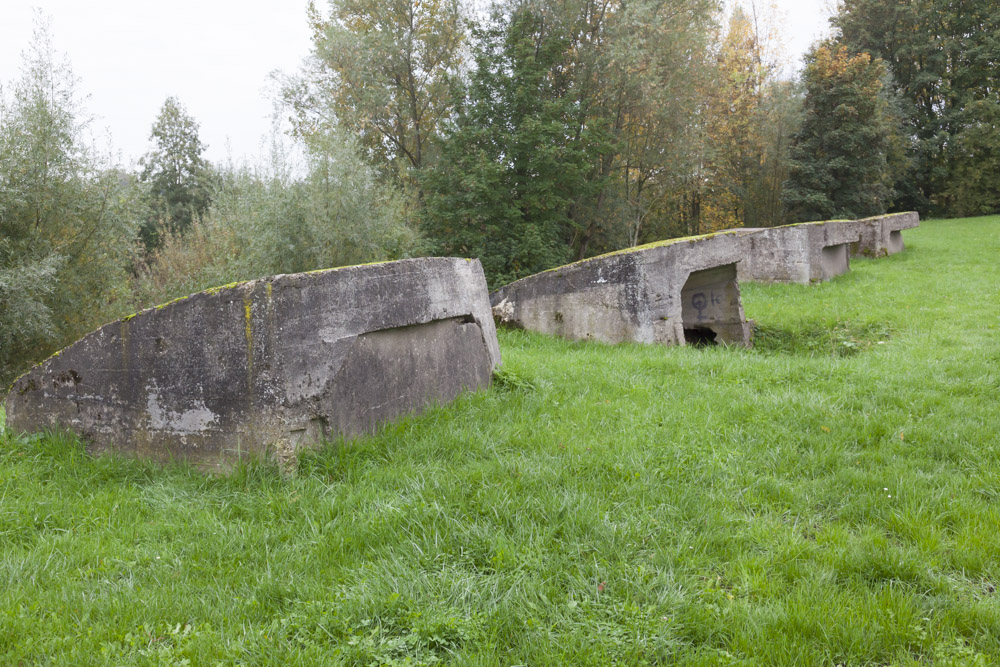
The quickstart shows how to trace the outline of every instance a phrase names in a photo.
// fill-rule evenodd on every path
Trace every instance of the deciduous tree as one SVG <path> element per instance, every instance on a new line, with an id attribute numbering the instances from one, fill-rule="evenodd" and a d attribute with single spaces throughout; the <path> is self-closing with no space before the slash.
<path id="1" fill-rule="evenodd" d="M 832 22 L 840 31 L 839 39 L 853 53 L 867 52 L 888 62 L 892 86 L 899 95 L 905 130 L 900 141 L 910 167 L 897 182 L 901 207 L 958 215 L 1000 212 L 1000 181 L 994 177 L 1000 151 L 1000 131 L 996 130 L 1000 107 L 1000 5 L 993 0 L 894 0 L 843 0 Z"/>
<path id="2" fill-rule="evenodd" d="M 45 24 L 39 25 L 23 62 L 21 76 L 0 99 L 0 380 L 8 378 L 30 360 L 35 360 L 99 323 L 115 316 L 128 300 L 126 268 L 129 264 L 136 231 L 133 220 L 131 180 L 99 156 L 85 141 L 85 122 L 75 90 L 75 80 L 68 65 L 55 57 Z"/>
<path id="3" fill-rule="evenodd" d="M 410 185 L 409 173 L 433 161 L 441 128 L 450 118 L 454 102 L 450 86 L 462 63 L 465 28 L 458 0 L 330 0 L 328 16 L 311 3 L 309 13 L 313 29 L 313 52 L 302 75 L 285 82 L 284 97 L 293 112 L 292 118 L 297 134 L 307 138 L 317 133 L 327 134 L 338 125 L 356 134 L 373 162 Z"/>
<path id="4" fill-rule="evenodd" d="M 413 256 L 422 249 L 418 233 L 405 221 L 402 195 L 397 189 L 381 183 L 372 167 L 364 162 L 355 140 L 336 134 L 324 136 L 325 145 L 310 144 L 303 163 L 288 157 L 288 151 L 276 141 L 270 165 L 229 167 L 220 170 L 215 196 L 207 212 L 184 233 L 166 233 L 162 246 L 138 265 L 137 295 L 142 304 L 147 306 L 216 285 L 280 273 L 290 273 Z"/>

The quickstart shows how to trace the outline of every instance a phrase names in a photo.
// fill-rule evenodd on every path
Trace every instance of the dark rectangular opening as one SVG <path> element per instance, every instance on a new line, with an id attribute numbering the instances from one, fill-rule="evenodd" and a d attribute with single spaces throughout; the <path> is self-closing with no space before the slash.
<path id="1" fill-rule="evenodd" d="M 685 343 L 696 347 L 702 347 L 716 345 L 717 343 L 716 339 L 717 335 L 712 329 L 705 327 L 697 327 L 693 328 L 683 328 Z"/>

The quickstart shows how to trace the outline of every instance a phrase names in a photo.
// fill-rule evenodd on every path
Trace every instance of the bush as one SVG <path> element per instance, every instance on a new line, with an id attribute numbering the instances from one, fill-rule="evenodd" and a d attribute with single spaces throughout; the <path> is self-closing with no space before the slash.
<path id="1" fill-rule="evenodd" d="M 268 168 L 233 167 L 222 171 L 210 211 L 184 234 L 162 229 L 163 246 L 139 265 L 136 291 L 140 302 L 147 306 L 221 284 L 281 273 L 291 273 L 382 260 L 396 259 L 416 255 L 421 249 L 420 237 L 407 223 L 401 194 L 379 182 L 371 168 L 362 161 L 352 140 L 334 136 L 309 146 L 302 175 L 297 177 L 277 154 Z"/>

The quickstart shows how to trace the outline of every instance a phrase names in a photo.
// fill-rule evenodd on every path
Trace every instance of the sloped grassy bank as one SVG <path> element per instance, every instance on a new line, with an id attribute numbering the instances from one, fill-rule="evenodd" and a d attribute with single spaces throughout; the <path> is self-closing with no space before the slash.
<path id="1" fill-rule="evenodd" d="M 908 250 L 887 259 L 854 261 L 851 273 L 821 285 L 743 285 L 745 310 L 760 326 L 754 351 L 577 344 L 516 332 L 501 332 L 504 367 L 494 388 L 352 444 L 334 443 L 302 460 L 297 476 L 285 477 L 267 465 L 249 465 L 226 477 L 208 477 L 180 465 L 166 469 L 130 460 L 88 457 L 74 440 L 60 435 L 0 436 L 0 664 L 483 664 L 995 664 L 1000 655 L 1000 218 L 929 222 L 905 234 Z"/>

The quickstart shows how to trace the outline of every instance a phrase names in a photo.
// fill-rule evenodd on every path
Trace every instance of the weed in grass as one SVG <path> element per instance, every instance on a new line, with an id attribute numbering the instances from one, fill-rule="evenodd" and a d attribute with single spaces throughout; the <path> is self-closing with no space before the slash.
<path id="1" fill-rule="evenodd" d="M 517 391 L 528 392 L 536 390 L 536 387 L 532 381 L 524 376 L 523 372 L 512 368 L 509 366 L 502 366 L 494 373 L 493 380 L 493 387 L 495 391 Z"/>

